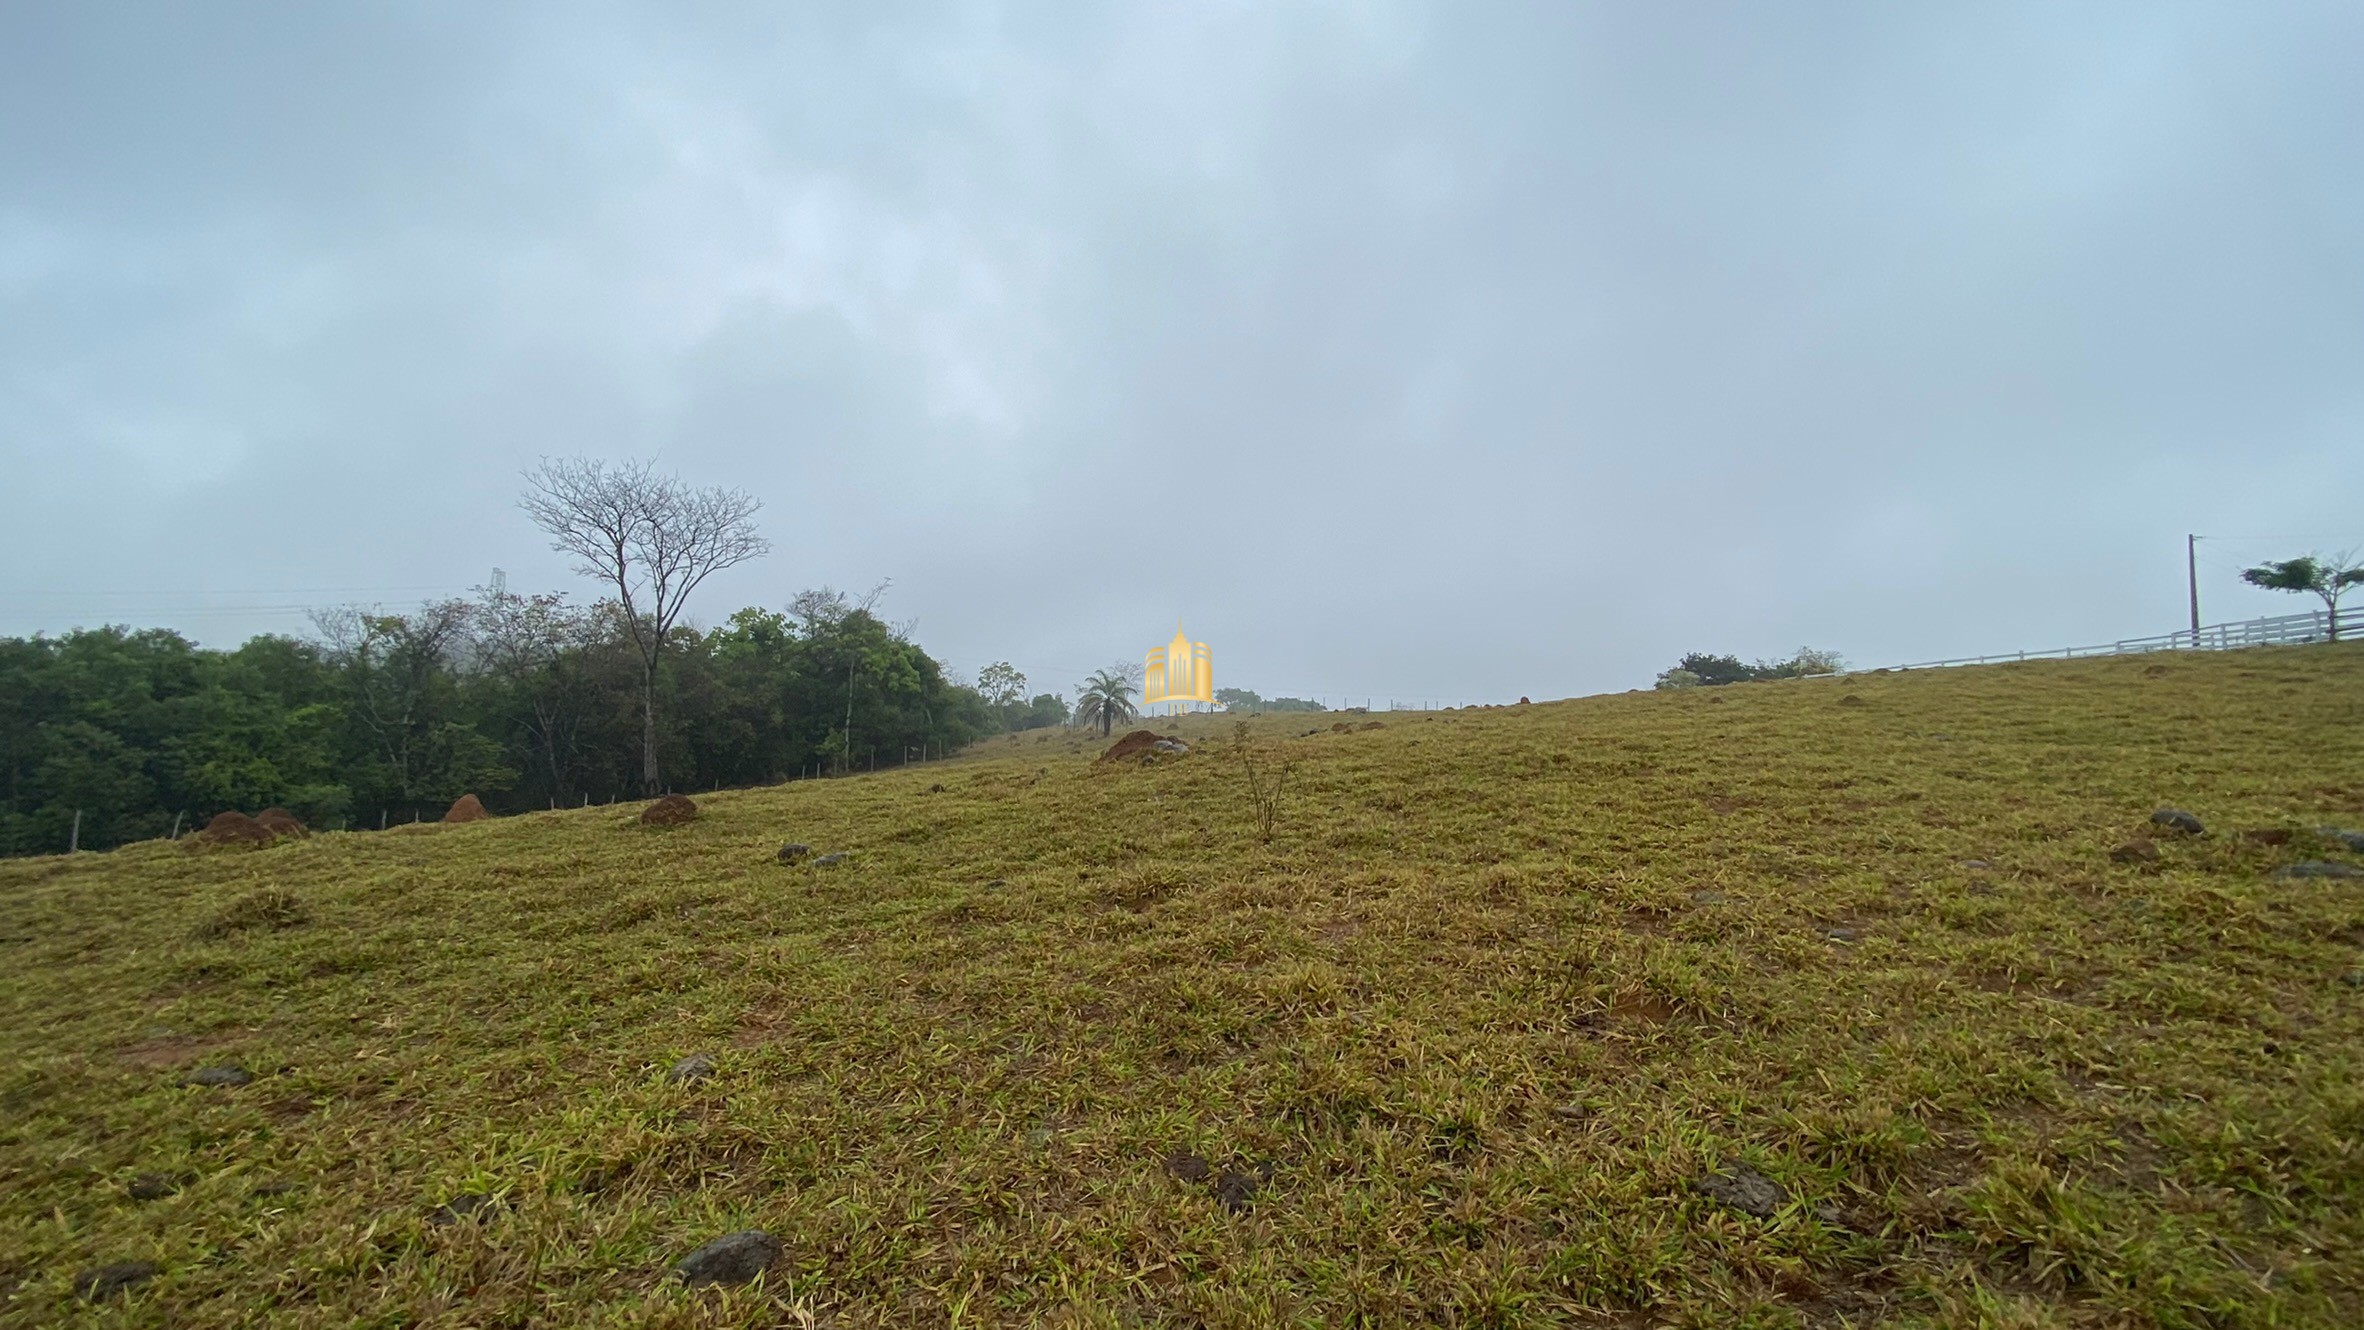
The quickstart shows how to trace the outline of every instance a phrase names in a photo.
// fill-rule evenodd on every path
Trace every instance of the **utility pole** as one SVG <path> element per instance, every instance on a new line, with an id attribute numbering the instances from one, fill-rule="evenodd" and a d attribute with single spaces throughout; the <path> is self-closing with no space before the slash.
<path id="1" fill-rule="evenodd" d="M 2201 644 L 2201 624 L 2196 575 L 2196 543 L 2199 538 L 2196 534 L 2187 534 L 2187 575 L 2190 609 L 2190 626 L 2193 648 L 2198 650 Z"/>

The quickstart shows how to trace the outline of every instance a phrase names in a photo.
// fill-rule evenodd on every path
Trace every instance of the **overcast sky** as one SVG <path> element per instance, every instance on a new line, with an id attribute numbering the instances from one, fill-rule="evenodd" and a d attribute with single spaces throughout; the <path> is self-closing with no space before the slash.
<path id="1" fill-rule="evenodd" d="M 1188 630 L 1212 644 L 1218 684 L 1361 700 L 1543 698 L 1639 686 L 1688 649 L 1770 656 L 1812 643 L 1867 665 L 2167 632 L 2186 620 L 2183 535 L 2199 531 L 2209 621 L 2311 607 L 2237 585 L 2240 564 L 2364 538 L 2364 5 L 1503 4 L 151 5 L 0 2 L 0 635 L 114 621 L 172 626 L 213 645 L 306 626 L 300 606 L 353 599 L 399 605 L 487 580 L 592 594 L 515 508 L 520 469 L 540 455 L 653 456 L 691 480 L 755 492 L 773 555 L 708 584 L 694 617 L 893 578 L 883 610 L 964 673 L 1004 657 L 1050 688 Z"/>

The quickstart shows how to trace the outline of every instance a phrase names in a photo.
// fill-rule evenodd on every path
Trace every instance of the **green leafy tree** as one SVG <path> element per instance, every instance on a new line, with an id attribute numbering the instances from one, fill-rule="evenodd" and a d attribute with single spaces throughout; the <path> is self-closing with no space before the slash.
<path id="1" fill-rule="evenodd" d="M 1104 739 L 1108 737 L 1117 723 L 1131 723 L 1138 715 L 1134 703 L 1135 685 L 1127 666 L 1119 665 L 1099 670 L 1080 685 L 1075 717 L 1077 723 L 1086 727 L 1098 726 Z"/>
<path id="2" fill-rule="evenodd" d="M 1064 698 L 1058 694 L 1044 693 L 1035 696 L 1024 711 L 1007 728 L 1020 731 L 1061 726 L 1069 722 L 1070 710 Z"/>
<path id="3" fill-rule="evenodd" d="M 2248 568 L 2242 573 L 2243 581 L 2260 588 L 2317 595 L 2325 603 L 2330 641 L 2339 641 L 2339 604 L 2347 589 L 2364 582 L 2364 565 L 2359 565 L 2355 552 L 2349 551 L 2333 556 L 2309 555 Z"/>

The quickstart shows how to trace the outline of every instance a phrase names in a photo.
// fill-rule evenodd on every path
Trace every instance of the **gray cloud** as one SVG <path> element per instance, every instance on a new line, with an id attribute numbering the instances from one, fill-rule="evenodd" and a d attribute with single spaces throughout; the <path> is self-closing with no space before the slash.
<path id="1" fill-rule="evenodd" d="M 518 468 L 540 453 L 657 454 L 695 479 L 755 489 L 778 552 L 703 595 L 708 618 L 815 583 L 896 580 L 887 608 L 964 668 L 1007 656 L 1049 686 L 1162 640 L 1177 616 L 1214 645 L 1222 678 L 1268 691 L 1468 699 L 1632 687 L 1684 649 L 1770 654 L 1811 641 L 1869 663 L 2166 631 L 2182 619 L 2182 533 L 2265 538 L 2205 548 L 2210 619 L 2301 607 L 2233 585 L 2231 564 L 2356 534 L 2351 496 L 2364 480 L 2364 164 L 2364 19 L 2348 6 L 1705 9 L 1500 5 L 739 8 L 16 7 L 0 18 L 0 512 L 0 633 L 130 617 L 220 640 L 294 626 L 309 588 L 462 588 L 498 564 L 527 585 L 571 580 L 512 508 Z"/>

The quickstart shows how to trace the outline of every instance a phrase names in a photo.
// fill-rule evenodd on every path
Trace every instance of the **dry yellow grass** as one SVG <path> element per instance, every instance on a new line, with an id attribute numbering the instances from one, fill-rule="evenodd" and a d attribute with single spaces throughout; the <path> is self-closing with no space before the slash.
<path id="1" fill-rule="evenodd" d="M 193 853 L 168 845 L 0 865 L 0 1318 L 7 1325 L 1653 1325 L 2344 1326 L 2364 1320 L 2364 881 L 2274 876 L 2297 860 L 2358 861 L 2312 828 L 2364 825 L 2364 650 L 2350 646 L 1856 677 L 1410 717 L 1338 733 L 1332 716 L 1259 719 L 1255 744 L 1294 765 L 1272 839 L 1259 837 L 1227 720 L 1182 719 L 1199 751 L 1149 766 L 1092 764 L 1096 738 L 1026 734 L 923 769 L 706 797 L 693 824 L 645 828 L 634 805 Z M 708 1237 L 752 1227 L 777 1235 L 786 1253 L 758 1285 L 689 1290 L 667 1272 Z M 2209 836 L 2159 836 L 2155 863 L 2110 859 L 2161 804 L 2198 812 Z M 75 1276 L 115 1262 L 152 1262 L 156 1274 L 113 1298 L 77 1298 Z M 773 862 L 783 840 L 851 854 L 834 868 Z M 188 1088 L 185 1071 L 236 1063 L 251 1083 Z M 1770 1180 L 1769 1216 L 1721 1174 Z M 700 1052 L 716 1073 L 677 1083 L 665 1068 Z"/>

